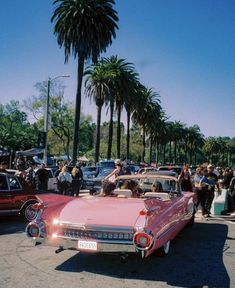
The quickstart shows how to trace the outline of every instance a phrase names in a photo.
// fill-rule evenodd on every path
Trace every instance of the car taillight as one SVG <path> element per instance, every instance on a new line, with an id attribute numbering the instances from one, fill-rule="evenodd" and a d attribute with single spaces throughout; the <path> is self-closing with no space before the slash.
<path id="1" fill-rule="evenodd" d="M 40 235 L 40 229 L 38 225 L 34 223 L 29 223 L 26 228 L 26 233 L 28 237 L 34 238 L 38 238 Z"/>
<path id="2" fill-rule="evenodd" d="M 37 211 L 42 210 L 45 208 L 45 205 L 41 203 L 36 203 L 32 205 L 32 208 Z"/>
<path id="3" fill-rule="evenodd" d="M 151 245 L 153 240 L 152 236 L 144 232 L 139 233 L 135 234 L 134 239 L 134 243 L 138 249 L 148 249 Z"/>

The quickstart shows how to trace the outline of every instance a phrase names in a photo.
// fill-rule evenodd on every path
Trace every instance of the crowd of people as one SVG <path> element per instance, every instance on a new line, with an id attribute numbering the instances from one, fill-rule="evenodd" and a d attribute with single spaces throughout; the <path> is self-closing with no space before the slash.
<path id="1" fill-rule="evenodd" d="M 210 164 L 206 165 L 207 164 L 197 167 L 195 173 L 193 175 L 189 165 L 184 165 L 181 172 L 178 177 L 178 179 L 181 185 L 182 191 L 194 191 L 197 195 L 197 208 L 201 207 L 202 215 L 204 218 L 210 217 L 212 203 L 214 199 L 216 190 L 220 194 L 222 189 L 226 189 L 228 193 L 227 194 L 227 208 L 226 212 L 230 213 L 231 216 L 235 216 L 235 171 L 231 168 L 218 168 L 216 169 L 214 165 Z M 121 162 L 117 162 L 114 171 L 104 179 L 103 188 L 103 194 L 106 196 L 116 196 L 113 192 L 115 185 L 108 182 L 114 182 L 115 178 L 118 176 L 126 174 L 132 174 L 126 166 L 121 164 Z M 132 186 L 133 183 L 127 181 L 123 186 L 122 189 L 130 189 L 131 191 L 135 191 Z M 161 187 L 153 187 L 152 191 L 161 191 Z M 138 197 L 139 193 L 136 189 L 136 193 L 133 193 L 134 197 Z"/>
<path id="2" fill-rule="evenodd" d="M 57 182 L 57 190 L 59 194 L 74 196 L 78 196 L 82 185 L 83 177 L 83 173 L 81 167 L 81 163 L 77 163 L 74 167 L 70 166 L 66 163 L 57 163 L 57 169 L 55 172 L 54 176 Z M 18 176 L 22 178 L 35 190 L 40 192 L 44 192 L 48 191 L 48 181 L 50 176 L 50 172 L 47 168 L 45 164 L 43 163 L 38 167 L 34 161 L 24 161 L 23 157 L 19 157 L 16 162 L 15 168 L 16 168 L 15 176 Z M 7 162 L 3 161 L 0 166 L 0 172 L 4 172 L 7 173 Z"/>
<path id="3" fill-rule="evenodd" d="M 183 191 L 194 191 L 197 195 L 198 200 L 197 203 L 197 207 L 201 206 L 202 214 L 203 217 L 210 217 L 210 212 L 215 193 L 216 190 L 219 193 L 221 193 L 221 189 L 225 189 L 228 191 L 227 196 L 227 210 L 231 216 L 235 216 L 235 171 L 231 168 L 224 168 L 216 169 L 214 165 L 210 164 L 208 165 L 203 165 L 198 167 L 194 175 L 190 175 L 189 166 L 187 165 L 184 166 L 178 178 L 180 182 Z"/>
<path id="4" fill-rule="evenodd" d="M 235 216 L 235 171 L 231 168 L 216 168 L 211 164 L 198 166 L 194 174 L 191 171 L 189 165 L 184 165 L 178 179 L 181 185 L 182 191 L 194 191 L 197 195 L 197 207 L 201 207 L 203 217 L 210 217 L 210 212 L 215 193 L 215 191 L 221 192 L 221 189 L 227 189 L 227 211 L 230 215 Z M 64 195 L 79 196 L 79 192 L 82 186 L 83 178 L 83 173 L 81 168 L 82 164 L 78 162 L 75 166 L 61 163 L 57 163 L 57 169 L 54 175 L 57 180 L 57 187 L 58 193 Z M 38 168 L 33 161 L 25 162 L 23 158 L 18 158 L 16 164 L 16 175 L 22 177 L 34 188 L 38 191 L 48 191 L 48 187 L 49 171 L 43 162 Z M 118 158 L 115 162 L 115 168 L 107 177 L 103 179 L 103 184 L 102 191 L 105 196 L 112 195 L 112 192 L 115 187 L 114 183 L 117 176 L 131 173 L 128 165 L 124 165 Z M 7 163 L 2 161 L 0 168 L 0 172 L 7 172 Z M 128 188 L 132 183 L 126 183 L 124 188 Z M 155 187 L 155 191 L 159 189 L 159 187 Z M 130 190 L 134 190 L 132 186 Z"/>

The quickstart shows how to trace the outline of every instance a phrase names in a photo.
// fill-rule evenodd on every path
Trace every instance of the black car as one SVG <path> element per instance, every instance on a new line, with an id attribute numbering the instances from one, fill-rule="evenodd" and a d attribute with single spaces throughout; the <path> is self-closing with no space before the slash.
<path id="1" fill-rule="evenodd" d="M 98 177 L 84 179 L 83 184 L 83 188 L 89 190 L 90 190 L 91 194 L 102 191 L 101 190 L 102 184 L 102 182 L 106 176 L 110 174 L 114 169 L 110 168 L 102 168 L 97 176 Z"/>
<path id="2" fill-rule="evenodd" d="M 93 178 L 97 176 L 98 168 L 95 166 L 84 166 L 82 167 L 81 168 L 83 173 L 83 177 L 84 179 Z"/>

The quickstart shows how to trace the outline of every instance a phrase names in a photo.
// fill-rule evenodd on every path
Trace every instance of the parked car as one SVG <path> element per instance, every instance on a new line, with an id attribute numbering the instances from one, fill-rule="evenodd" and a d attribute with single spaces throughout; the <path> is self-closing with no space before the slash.
<path id="1" fill-rule="evenodd" d="M 49 173 L 48 182 L 48 191 L 55 192 L 59 191 L 58 190 L 57 183 L 57 179 L 54 175 L 54 173 L 52 169 L 53 168 L 48 168 L 47 166 L 46 170 L 47 169 Z M 36 174 L 36 171 L 40 168 L 38 167 L 34 170 Z"/>
<path id="2" fill-rule="evenodd" d="M 130 169 L 132 174 L 134 174 L 138 173 L 138 172 L 140 168 L 140 166 L 132 164 L 128 165 L 128 166 Z"/>
<path id="3" fill-rule="evenodd" d="M 116 197 L 89 196 L 76 199 L 59 195 L 49 198 L 46 194 L 39 197 L 40 204 L 35 205 L 39 211 L 38 217 L 27 226 L 26 231 L 27 235 L 32 238 L 35 243 L 41 243 L 58 247 L 57 253 L 66 249 L 70 249 L 84 252 L 117 253 L 120 255 L 127 255 L 132 252 L 138 254 L 143 258 L 148 256 L 153 253 L 165 255 L 169 252 L 171 242 L 183 227 L 193 225 L 196 199 L 195 193 L 191 192 L 182 192 L 180 186 L 176 177 L 160 175 L 126 175 L 117 177 L 117 188 L 120 182 L 128 180 L 135 181 L 144 190 L 144 195 L 140 198 L 131 198 L 132 190 L 119 188 L 114 190 Z M 151 185 L 159 181 L 162 182 L 163 192 L 151 192 Z"/>
<path id="4" fill-rule="evenodd" d="M 32 205 L 38 202 L 35 192 L 32 187 L 28 185 L 26 181 L 19 177 L 10 174 L 4 173 L 0 173 L 0 215 L 4 215 L 19 214 L 27 221 L 32 221 L 36 216 L 37 211 L 32 208 Z"/>
<path id="5" fill-rule="evenodd" d="M 179 175 L 181 172 L 183 168 L 183 166 L 177 165 L 170 165 L 168 166 L 162 166 L 158 167 L 158 170 L 161 171 L 174 171 Z"/>
<path id="6" fill-rule="evenodd" d="M 158 171 L 158 169 L 154 167 L 143 167 L 138 170 L 138 174 L 143 174 L 147 173 L 151 171 L 151 172 Z"/>
<path id="7" fill-rule="evenodd" d="M 7 173 L 8 174 L 15 175 L 18 170 L 14 169 L 6 169 Z"/>
<path id="8" fill-rule="evenodd" d="M 115 169 L 112 168 L 102 168 L 97 176 L 93 178 L 88 178 L 83 180 L 83 189 L 86 189 L 91 191 L 91 194 L 102 191 L 101 190 L 102 184 L 103 179 L 108 175 Z"/>
<path id="9" fill-rule="evenodd" d="M 81 167 L 83 174 L 83 178 L 86 179 L 97 177 L 96 176 L 98 170 L 96 166 L 83 166 Z"/>
<path id="10" fill-rule="evenodd" d="M 103 168 L 107 168 L 114 169 L 115 167 L 115 161 L 111 159 L 112 160 L 101 160 L 98 164 L 97 166 Z"/>
<path id="11" fill-rule="evenodd" d="M 155 171 L 150 171 L 145 174 L 153 174 L 160 175 L 171 176 L 178 177 L 178 173 L 172 170 L 153 170 Z"/>

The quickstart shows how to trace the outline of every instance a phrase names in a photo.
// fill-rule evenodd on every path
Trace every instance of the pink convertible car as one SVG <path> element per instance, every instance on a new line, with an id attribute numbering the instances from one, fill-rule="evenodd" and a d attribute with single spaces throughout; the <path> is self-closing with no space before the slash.
<path id="1" fill-rule="evenodd" d="M 35 205 L 38 210 L 38 214 L 35 220 L 28 224 L 26 231 L 27 235 L 33 238 L 34 242 L 57 247 L 57 253 L 67 249 L 71 249 L 83 252 L 120 253 L 121 257 L 127 255 L 132 252 L 139 254 L 143 258 L 155 252 L 164 255 L 168 254 L 171 240 L 186 226 L 191 226 L 194 222 L 196 195 L 191 192 L 182 192 L 179 184 L 177 178 L 172 176 L 158 175 L 137 175 L 121 176 L 117 178 L 117 187 L 114 191 L 115 197 L 103 197 L 98 195 L 74 198 L 73 197 L 49 194 L 40 196 L 40 203 Z M 134 183 L 131 189 L 136 189 L 135 194 L 139 198 L 133 198 L 133 190 L 125 188 L 128 181 Z"/>

